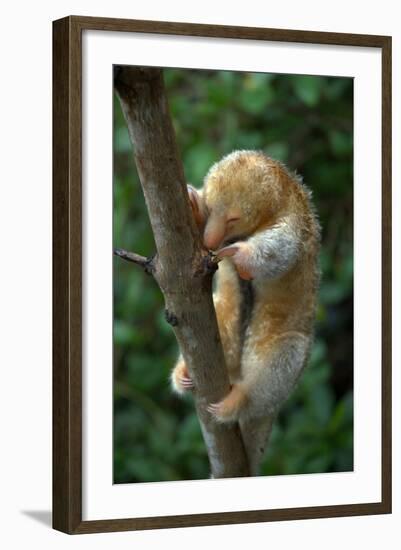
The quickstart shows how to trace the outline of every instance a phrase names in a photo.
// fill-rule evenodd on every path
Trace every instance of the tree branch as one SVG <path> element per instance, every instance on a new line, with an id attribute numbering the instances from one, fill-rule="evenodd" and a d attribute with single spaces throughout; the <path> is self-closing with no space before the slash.
<path id="1" fill-rule="evenodd" d="M 200 236 L 192 215 L 183 170 L 176 143 L 160 69 L 136 67 L 119 67 L 115 74 L 115 86 L 127 124 L 134 151 L 135 159 L 143 190 L 156 243 L 157 255 L 152 261 L 152 273 L 164 294 L 166 309 L 166 318 L 172 326 L 195 386 L 195 403 L 210 461 L 212 476 L 216 478 L 246 476 L 250 474 L 243 442 L 238 424 L 218 424 L 205 409 L 207 404 L 217 402 L 229 393 L 230 387 L 212 297 L 212 274 L 218 268 L 212 256 L 203 248 Z M 147 260 L 125 251 L 117 255 L 143 266 Z"/>
<path id="2" fill-rule="evenodd" d="M 127 251 L 123 249 L 115 249 L 113 254 L 127 261 L 134 263 L 139 266 L 143 268 L 146 273 L 150 274 L 154 271 L 153 262 L 153 257 L 148 258 L 132 252 Z"/>

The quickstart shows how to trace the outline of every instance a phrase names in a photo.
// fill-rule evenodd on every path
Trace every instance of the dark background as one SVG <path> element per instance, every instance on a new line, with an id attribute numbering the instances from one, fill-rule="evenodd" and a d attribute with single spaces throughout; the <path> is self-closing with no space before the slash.
<path id="1" fill-rule="evenodd" d="M 235 149 L 260 149 L 298 172 L 311 189 L 322 226 L 322 243 L 321 260 L 322 279 L 316 327 L 316 338 L 311 359 L 297 389 L 283 408 L 276 423 L 262 469 L 263 474 L 297 474 L 353 470 L 353 252 L 352 248 L 353 236 L 353 81 L 347 78 L 281 75 L 219 71 L 166 69 L 165 78 L 173 121 L 188 183 L 200 187 L 210 165 Z M 114 258 L 114 479 L 115 483 L 208 478 L 209 472 L 207 457 L 191 398 L 179 399 L 170 390 L 169 375 L 179 352 L 171 328 L 165 321 L 162 295 L 154 281 L 135 266 Z M 114 246 L 151 256 L 155 249 L 149 222 L 134 162 L 128 134 L 118 101 L 114 97 Z"/>

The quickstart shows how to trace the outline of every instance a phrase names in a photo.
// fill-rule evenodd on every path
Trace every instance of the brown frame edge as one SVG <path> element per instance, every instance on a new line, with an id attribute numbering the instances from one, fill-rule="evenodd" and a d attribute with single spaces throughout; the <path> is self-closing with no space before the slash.
<path id="1" fill-rule="evenodd" d="M 391 242 L 391 37 L 385 36 L 318 32 L 311 31 L 239 27 L 152 21 L 70 16 L 53 22 L 53 528 L 71 534 L 261 522 L 391 513 Z M 375 503 L 200 514 L 192 515 L 82 521 L 82 325 L 81 288 L 82 282 L 81 241 L 82 227 L 81 204 L 81 30 L 98 30 L 151 33 L 188 36 L 229 38 L 372 47 L 382 48 L 382 308 L 382 501 Z"/>

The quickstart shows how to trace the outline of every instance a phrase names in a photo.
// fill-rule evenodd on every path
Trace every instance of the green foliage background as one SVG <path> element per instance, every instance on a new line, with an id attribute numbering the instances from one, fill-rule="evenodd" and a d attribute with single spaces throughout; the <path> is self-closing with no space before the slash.
<path id="1" fill-rule="evenodd" d="M 199 187 L 210 165 L 234 149 L 260 149 L 297 171 L 312 190 L 323 231 L 323 243 L 321 255 L 322 280 L 316 330 L 316 339 L 310 363 L 297 389 L 280 413 L 263 466 L 262 473 L 272 475 L 353 470 L 353 252 L 352 247 L 353 171 L 353 81 L 347 78 L 168 69 L 165 78 L 177 139 L 184 164 L 187 181 Z M 133 265 L 114 258 L 114 479 L 115 483 L 209 478 L 207 457 L 191 399 L 179 400 L 169 389 L 169 374 L 178 354 L 174 335 L 165 321 L 162 296 L 154 281 Z M 118 102 L 115 97 L 114 113 L 114 245 L 150 256 L 154 251 L 154 244 L 126 127 Z"/>

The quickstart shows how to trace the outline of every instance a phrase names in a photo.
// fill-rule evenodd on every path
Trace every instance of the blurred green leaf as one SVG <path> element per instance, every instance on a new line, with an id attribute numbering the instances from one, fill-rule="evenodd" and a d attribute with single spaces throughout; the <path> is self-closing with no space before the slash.
<path id="1" fill-rule="evenodd" d="M 352 134 L 346 132 L 342 132 L 337 130 L 333 130 L 333 131 L 329 133 L 329 138 L 331 147 L 334 154 L 340 157 L 347 155 L 352 155 L 352 151 L 353 139 Z"/>
<path id="2" fill-rule="evenodd" d="M 114 145 L 116 153 L 132 153 L 132 147 L 128 132 L 127 126 L 122 126 L 115 131 L 114 138 Z"/>
<path id="3" fill-rule="evenodd" d="M 274 93 L 269 84 L 268 79 L 262 78 L 269 75 L 250 74 L 247 79 L 244 80 L 244 84 L 239 94 L 238 99 L 241 108 L 247 113 L 252 115 L 257 114 L 264 110 L 274 99 Z"/>
<path id="4" fill-rule="evenodd" d="M 299 99 L 303 102 L 309 107 L 314 107 L 318 103 L 323 85 L 323 81 L 321 77 L 311 76 L 305 76 L 294 76 L 292 82 L 293 82 L 294 90 Z"/>
<path id="5" fill-rule="evenodd" d="M 185 171 L 188 176 L 188 180 L 195 183 L 202 182 L 205 175 L 212 164 L 217 160 L 215 150 L 212 144 L 204 143 L 201 143 L 194 145 L 187 155 L 184 162 L 185 167 Z"/>
<path id="6" fill-rule="evenodd" d="M 268 147 L 265 148 L 266 153 L 271 157 L 278 160 L 283 161 L 281 162 L 285 161 L 288 155 L 288 146 L 286 143 L 282 142 L 277 142 L 273 143 L 270 143 Z"/>

